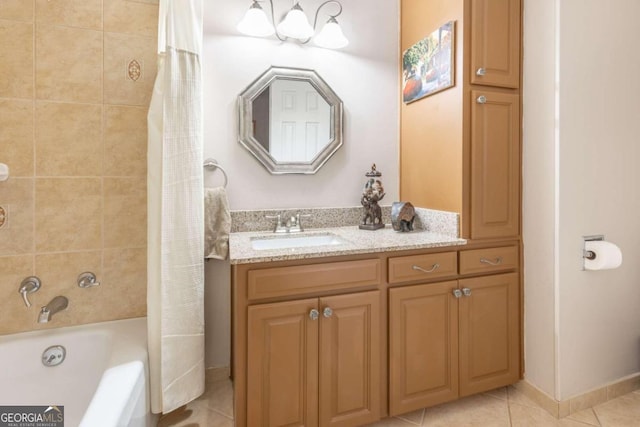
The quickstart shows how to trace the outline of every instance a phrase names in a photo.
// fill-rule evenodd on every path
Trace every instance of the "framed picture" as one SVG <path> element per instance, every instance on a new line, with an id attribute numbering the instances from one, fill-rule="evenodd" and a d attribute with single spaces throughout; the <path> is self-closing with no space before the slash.
<path id="1" fill-rule="evenodd" d="M 454 63 L 455 47 L 455 21 L 449 21 L 433 32 L 403 52 L 403 101 L 407 104 L 454 86 L 454 79 L 455 67 Z"/>

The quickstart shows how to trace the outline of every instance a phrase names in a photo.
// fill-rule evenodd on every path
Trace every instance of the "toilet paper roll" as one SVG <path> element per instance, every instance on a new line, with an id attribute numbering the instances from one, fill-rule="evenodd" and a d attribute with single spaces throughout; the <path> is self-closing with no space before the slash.
<path id="1" fill-rule="evenodd" d="M 9 177 L 9 168 L 6 164 L 0 163 L 0 181 L 6 181 Z"/>
<path id="2" fill-rule="evenodd" d="M 585 241 L 585 251 L 591 251 L 595 254 L 595 258 L 592 260 L 585 258 L 584 265 L 586 270 L 601 270 L 618 268 L 622 262 L 622 254 L 620 248 L 616 245 L 610 242 L 604 241 Z"/>

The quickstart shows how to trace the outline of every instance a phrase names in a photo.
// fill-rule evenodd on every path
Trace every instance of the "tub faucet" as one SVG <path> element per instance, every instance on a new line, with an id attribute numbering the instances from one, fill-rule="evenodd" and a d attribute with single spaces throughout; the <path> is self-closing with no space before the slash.
<path id="1" fill-rule="evenodd" d="M 42 307 L 38 317 L 38 323 L 48 323 L 54 314 L 67 308 L 68 304 L 68 299 L 63 296 L 56 296 L 45 306 Z"/>

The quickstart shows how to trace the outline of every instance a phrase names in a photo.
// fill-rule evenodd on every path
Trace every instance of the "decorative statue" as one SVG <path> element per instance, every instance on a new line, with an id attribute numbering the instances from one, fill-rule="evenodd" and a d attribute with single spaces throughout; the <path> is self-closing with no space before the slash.
<path id="1" fill-rule="evenodd" d="M 364 209 L 364 214 L 359 229 L 374 230 L 385 227 L 382 221 L 382 212 L 380 206 L 378 205 L 378 201 L 382 200 L 385 194 L 381 180 L 376 178 L 380 178 L 382 174 L 376 170 L 376 165 L 373 164 L 370 172 L 364 174 L 369 178 L 365 184 L 361 199 L 361 203 Z"/>
<path id="2" fill-rule="evenodd" d="M 391 217 L 393 229 L 396 231 L 404 232 L 413 231 L 413 224 L 415 216 L 415 210 L 413 205 L 409 202 L 394 202 L 392 204 Z"/>

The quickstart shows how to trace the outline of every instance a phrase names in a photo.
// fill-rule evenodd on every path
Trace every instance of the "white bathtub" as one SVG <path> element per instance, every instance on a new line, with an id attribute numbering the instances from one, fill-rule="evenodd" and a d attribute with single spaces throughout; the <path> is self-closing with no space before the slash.
<path id="1" fill-rule="evenodd" d="M 156 423 L 149 410 L 147 339 L 146 318 L 133 319 L 0 336 L 0 405 L 64 405 L 65 427 L 108 427 L 115 426 L 148 427 Z M 66 358 L 60 365 L 51 367 L 44 366 L 41 360 L 43 351 L 54 344 L 66 347 Z"/>

